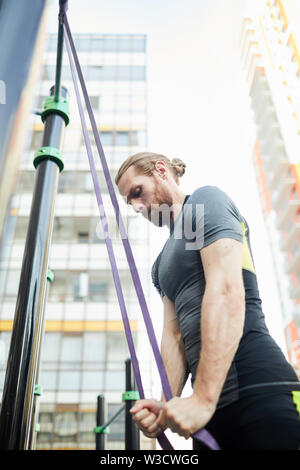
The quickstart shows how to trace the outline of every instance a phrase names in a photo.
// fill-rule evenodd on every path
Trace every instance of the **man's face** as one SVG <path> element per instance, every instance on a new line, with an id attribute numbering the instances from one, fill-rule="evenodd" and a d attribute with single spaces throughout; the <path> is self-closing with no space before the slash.
<path id="1" fill-rule="evenodd" d="M 122 176 L 118 184 L 118 188 L 126 203 L 131 205 L 135 211 L 141 214 L 156 226 L 170 225 L 170 216 L 172 218 L 172 210 L 171 212 L 172 200 L 171 193 L 164 179 L 160 177 L 157 172 L 150 176 L 143 174 L 137 173 L 135 168 L 131 165 Z"/>

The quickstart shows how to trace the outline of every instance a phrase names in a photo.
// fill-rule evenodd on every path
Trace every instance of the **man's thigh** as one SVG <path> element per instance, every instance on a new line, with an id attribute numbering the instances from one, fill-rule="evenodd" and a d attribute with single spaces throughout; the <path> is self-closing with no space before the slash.
<path id="1" fill-rule="evenodd" d="M 249 449 L 258 450 L 299 450 L 300 446 L 300 421 L 299 414 L 293 400 L 292 394 L 289 392 L 274 394 L 262 394 L 250 396 L 239 400 L 233 404 L 223 408 L 217 411 L 211 421 L 207 426 L 207 430 L 213 435 L 220 445 L 221 449 L 228 450 L 245 450 Z M 194 441 L 194 450 L 202 450 L 204 446 Z"/>

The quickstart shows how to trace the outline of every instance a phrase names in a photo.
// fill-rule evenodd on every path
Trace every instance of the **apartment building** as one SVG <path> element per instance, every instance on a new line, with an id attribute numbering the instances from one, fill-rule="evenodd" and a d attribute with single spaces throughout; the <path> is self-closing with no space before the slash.
<path id="1" fill-rule="evenodd" d="M 296 369 L 300 366 L 300 230 L 300 80 L 300 5 L 294 0 L 265 0 L 258 3 L 256 9 L 244 19 L 240 40 L 240 49 L 257 131 L 257 138 L 253 151 L 253 160 L 264 218 L 271 248 L 279 295 L 285 336 L 289 359 Z"/>

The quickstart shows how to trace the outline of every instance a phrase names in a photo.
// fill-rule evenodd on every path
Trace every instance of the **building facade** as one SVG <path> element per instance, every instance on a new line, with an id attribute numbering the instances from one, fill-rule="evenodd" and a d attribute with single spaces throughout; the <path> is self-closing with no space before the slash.
<path id="1" fill-rule="evenodd" d="M 240 41 L 240 49 L 253 110 L 257 133 L 257 138 L 253 151 L 253 162 L 272 254 L 280 298 L 285 337 L 289 359 L 297 370 L 300 365 L 300 34 L 300 8 L 295 0 L 267 0 L 259 3 L 255 12 L 244 19 Z"/>
<path id="2" fill-rule="evenodd" d="M 129 355 L 111 270 L 99 217 L 99 213 L 79 118 L 68 60 L 65 52 L 62 74 L 62 84 L 69 90 L 70 123 L 64 134 L 63 155 L 65 167 L 59 179 L 49 268 L 54 272 L 54 279 L 49 287 L 39 381 L 44 393 L 39 399 L 39 431 L 36 437 L 36 449 L 95 449 L 95 436 L 97 395 L 104 394 L 107 420 L 122 406 L 122 394 L 125 390 L 125 361 Z M 112 179 L 120 165 L 129 155 L 145 149 L 147 141 L 146 76 L 146 37 L 142 35 L 113 35 L 82 34 L 73 35 Z M 22 259 L 34 184 L 35 170 L 32 163 L 34 152 L 42 146 L 43 124 L 36 114 L 29 126 L 26 150 L 22 163 L 19 183 L 13 199 L 12 214 L 13 243 L 7 247 L 1 258 L 3 277 L 0 308 L 1 388 L 3 384 Z M 152 363 L 150 349 L 144 338 L 144 328 L 133 284 L 108 193 L 101 164 L 91 137 L 95 162 L 126 304 L 140 363 L 146 394 L 151 393 Z M 149 228 L 133 211 L 129 211 L 120 197 L 120 205 L 146 297 L 150 297 L 149 254 L 145 247 L 149 245 Z M 33 108 L 41 109 L 55 78 L 57 39 L 55 33 L 48 38 Z M 120 416 L 110 427 L 106 440 L 106 449 L 124 449 L 124 415 Z M 145 439 L 141 442 L 143 447 L 153 445 Z"/>

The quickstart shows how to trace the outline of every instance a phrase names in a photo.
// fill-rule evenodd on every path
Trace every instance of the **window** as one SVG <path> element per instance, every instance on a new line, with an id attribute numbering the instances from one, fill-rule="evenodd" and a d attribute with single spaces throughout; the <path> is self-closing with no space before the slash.
<path id="1" fill-rule="evenodd" d="M 70 300 L 77 301 L 81 301 L 87 296 L 88 290 L 88 273 L 83 273 L 85 272 L 80 273 L 76 272 L 78 273 L 71 273 L 69 274 L 68 285 L 68 296 L 72 297 L 71 298 Z"/>
<path id="2" fill-rule="evenodd" d="M 60 302 L 64 302 L 66 297 L 66 272 L 57 270 L 55 273 L 54 281 L 51 285 L 49 291 L 49 300 L 52 301 Z"/>
<path id="3" fill-rule="evenodd" d="M 90 101 L 92 108 L 94 111 L 98 111 L 99 107 L 99 103 L 100 97 L 98 96 L 89 96 Z"/>
<path id="4" fill-rule="evenodd" d="M 92 275 L 90 280 L 89 287 L 89 301 L 96 302 L 106 301 L 107 291 L 107 283 L 104 281 L 100 282 L 94 277 Z"/>
<path id="5" fill-rule="evenodd" d="M 107 65 L 103 66 L 95 65 L 89 65 L 87 66 L 82 66 L 82 72 L 85 79 L 92 81 L 129 81 L 133 80 L 140 81 L 144 81 L 146 77 L 146 70 L 144 65 Z M 55 65 L 50 65 L 44 64 L 42 71 L 42 80 L 53 80 L 55 77 Z M 71 72 L 69 67 L 63 65 L 62 70 L 62 76 L 63 80 L 68 81 L 72 80 Z"/>
<path id="6" fill-rule="evenodd" d="M 106 371 L 105 374 L 106 381 L 105 385 L 105 389 L 107 390 L 120 391 L 120 392 L 124 390 L 125 388 L 125 374 L 123 370 L 121 371 L 117 371 L 113 370 L 115 371 Z"/>
<path id="7" fill-rule="evenodd" d="M 62 336 L 61 361 L 64 362 L 80 362 L 81 360 L 82 346 L 82 336 L 80 335 L 64 335 Z"/>
<path id="8" fill-rule="evenodd" d="M 103 372 L 101 371 L 83 371 L 82 376 L 82 389 L 85 391 L 98 391 L 103 390 Z"/>
<path id="9" fill-rule="evenodd" d="M 9 297 L 16 297 L 18 292 L 19 283 L 20 277 L 20 271 L 16 270 L 11 270 L 7 272 L 6 289 L 6 296 Z"/>
<path id="10" fill-rule="evenodd" d="M 25 171 L 27 172 L 22 172 L 20 180 L 20 192 L 26 192 L 33 193 L 34 188 L 35 176 L 35 172 L 33 171 Z"/>
<path id="11" fill-rule="evenodd" d="M 59 179 L 58 186 L 58 192 L 62 193 L 75 192 L 78 187 L 78 176 L 76 172 L 68 171 L 62 173 Z"/>
<path id="12" fill-rule="evenodd" d="M 108 362 L 112 362 L 123 363 L 128 355 L 128 348 L 125 336 L 123 332 L 107 332 L 107 343 L 106 347 L 107 357 Z"/>
<path id="13" fill-rule="evenodd" d="M 83 339 L 83 362 L 96 362 L 98 365 L 105 360 L 105 332 L 85 332 Z"/>
<path id="14" fill-rule="evenodd" d="M 35 150 L 39 149 L 42 145 L 43 133 L 43 131 L 33 131 L 31 139 L 30 148 L 31 150 Z"/>
<path id="15" fill-rule="evenodd" d="M 115 144 L 118 146 L 128 146 L 130 145 L 129 132 L 116 132 L 116 139 Z"/>
<path id="16" fill-rule="evenodd" d="M 45 363 L 51 362 L 55 362 L 59 360 L 60 351 L 59 349 L 60 341 L 60 337 L 61 337 L 60 333 L 52 332 L 46 332 L 45 334 L 43 343 L 42 348 L 42 362 Z"/>
<path id="17" fill-rule="evenodd" d="M 109 427 L 109 432 L 107 435 L 107 440 L 110 441 L 124 441 L 125 435 L 125 414 L 121 413 L 111 424 Z M 120 404 L 118 403 L 108 403 L 108 414 L 107 419 L 109 420 L 120 408 Z"/>
<path id="18" fill-rule="evenodd" d="M 88 243 L 89 239 L 89 233 L 87 232 L 81 232 L 79 233 L 78 234 L 78 243 L 80 244 L 84 244 Z"/>
<path id="19" fill-rule="evenodd" d="M 75 391 L 79 390 L 80 380 L 80 372 L 78 371 L 60 371 L 59 374 L 59 382 L 58 386 L 59 390 L 64 391 Z"/>
<path id="20" fill-rule="evenodd" d="M 77 423 L 78 419 L 78 413 L 73 411 L 65 411 L 61 412 L 57 412 L 55 416 L 54 427 L 54 433 L 55 435 L 54 440 L 62 442 L 75 442 L 77 439 L 77 431 L 78 427 Z"/>
<path id="21" fill-rule="evenodd" d="M 38 95 L 40 96 L 36 96 L 35 99 L 34 104 L 35 108 L 39 109 L 43 109 L 44 107 L 45 100 L 48 98 L 48 95 Z"/>
<path id="22" fill-rule="evenodd" d="M 79 52 L 99 51 L 100 52 L 137 52 L 141 53 L 145 52 L 146 44 L 146 40 L 145 36 L 133 35 L 122 35 L 118 36 L 110 35 L 97 36 L 92 34 L 82 38 L 80 35 L 74 35 L 74 41 L 76 49 Z M 57 35 L 50 35 L 47 42 L 47 52 L 55 52 L 57 49 Z"/>
<path id="23" fill-rule="evenodd" d="M 8 356 L 10 344 L 11 336 L 11 332 L 1 332 L 0 335 L 0 367 L 6 364 L 6 363 Z"/>
<path id="24" fill-rule="evenodd" d="M 57 382 L 57 372 L 55 371 L 44 370 L 42 369 L 40 373 L 40 378 L 39 380 L 42 385 L 44 391 L 55 391 L 57 387 L 56 380 Z"/>
<path id="25" fill-rule="evenodd" d="M 102 145 L 105 146 L 109 146 L 113 145 L 113 134 L 112 132 L 102 131 L 100 133 L 100 137 Z"/>

